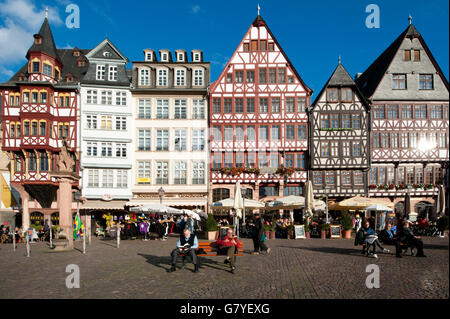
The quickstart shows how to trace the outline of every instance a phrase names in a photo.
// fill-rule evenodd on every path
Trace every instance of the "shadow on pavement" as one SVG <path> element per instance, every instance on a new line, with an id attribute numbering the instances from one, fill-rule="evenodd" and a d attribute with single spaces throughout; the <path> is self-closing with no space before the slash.
<path id="1" fill-rule="evenodd" d="M 432 249 L 447 250 L 449 249 L 448 245 L 443 245 L 429 244 L 425 244 L 424 242 L 424 250 L 428 249 Z"/>
<path id="2" fill-rule="evenodd" d="M 138 255 L 144 257 L 146 260 L 146 262 L 159 268 L 161 268 L 167 271 L 170 269 L 171 261 L 171 256 L 158 256 L 138 253 Z M 228 266 L 224 264 L 211 259 L 199 256 L 198 258 L 199 268 L 207 267 L 219 270 L 229 270 Z M 190 262 L 192 263 L 191 259 L 188 256 L 185 261 L 186 268 Z M 181 265 L 181 256 L 177 260 L 177 270 Z"/>
<path id="3" fill-rule="evenodd" d="M 284 246 L 280 246 L 280 248 L 285 248 L 296 249 L 307 250 L 316 252 L 331 253 L 345 255 L 361 256 L 364 257 L 366 256 L 361 253 L 363 249 L 352 248 L 348 248 L 328 247 L 298 247 Z"/>

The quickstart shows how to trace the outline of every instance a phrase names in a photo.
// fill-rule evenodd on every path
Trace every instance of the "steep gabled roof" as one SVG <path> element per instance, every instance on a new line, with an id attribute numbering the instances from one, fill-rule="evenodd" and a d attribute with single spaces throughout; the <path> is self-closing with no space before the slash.
<path id="1" fill-rule="evenodd" d="M 45 18 L 40 30 L 35 36 L 39 36 L 42 38 L 42 42 L 39 44 L 34 43 L 30 48 L 27 53 L 26 57 L 28 58 L 30 52 L 41 52 L 45 53 L 61 62 L 60 58 L 58 54 L 53 36 L 49 23 L 47 18 Z"/>
<path id="2" fill-rule="evenodd" d="M 443 73 L 421 35 L 412 23 L 408 25 L 408 26 L 388 48 L 375 60 L 361 76 L 356 79 L 357 83 L 366 97 L 370 99 L 375 92 L 379 84 L 382 80 L 386 72 L 389 68 L 405 38 L 418 38 L 423 47 L 447 88 L 449 88 L 449 84 Z"/>
<path id="3" fill-rule="evenodd" d="M 347 71 L 340 62 L 331 76 L 316 98 L 312 105 L 312 110 L 315 107 L 325 90 L 330 87 L 348 87 L 353 88 L 358 95 L 366 110 L 369 111 L 369 104 L 367 100 L 361 91 L 357 84 L 351 77 Z"/>

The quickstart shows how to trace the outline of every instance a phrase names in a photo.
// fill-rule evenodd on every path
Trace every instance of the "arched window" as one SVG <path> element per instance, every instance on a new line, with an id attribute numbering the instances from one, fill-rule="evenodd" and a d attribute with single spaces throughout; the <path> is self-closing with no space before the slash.
<path id="1" fill-rule="evenodd" d="M 220 188 L 218 189 L 214 189 L 213 192 L 213 202 L 216 202 L 225 199 L 230 198 L 230 190 L 225 188 Z"/>

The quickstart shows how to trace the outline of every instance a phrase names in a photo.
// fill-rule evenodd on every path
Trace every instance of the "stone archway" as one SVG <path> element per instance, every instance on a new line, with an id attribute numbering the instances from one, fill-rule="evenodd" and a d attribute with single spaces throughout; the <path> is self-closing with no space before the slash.
<path id="1" fill-rule="evenodd" d="M 405 205 L 404 201 L 400 201 L 396 203 L 394 209 L 396 216 L 405 216 Z"/>
<path id="2" fill-rule="evenodd" d="M 31 225 L 42 226 L 44 225 L 44 214 L 40 212 L 36 211 L 30 214 L 30 223 Z"/>
<path id="3" fill-rule="evenodd" d="M 417 218 L 425 219 L 430 217 L 432 213 L 433 206 L 430 202 L 426 201 L 421 201 L 415 204 L 415 211 L 417 214 Z"/>

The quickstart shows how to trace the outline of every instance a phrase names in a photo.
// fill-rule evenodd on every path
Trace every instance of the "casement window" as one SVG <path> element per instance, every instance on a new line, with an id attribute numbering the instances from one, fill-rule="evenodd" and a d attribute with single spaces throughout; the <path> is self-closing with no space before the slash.
<path id="1" fill-rule="evenodd" d="M 306 98 L 304 97 L 299 97 L 297 100 L 298 111 L 299 113 L 302 112 L 306 112 Z"/>
<path id="2" fill-rule="evenodd" d="M 235 71 L 235 82 L 238 83 L 242 83 L 243 81 L 243 71 L 241 70 L 237 70 L 239 71 Z"/>
<path id="3" fill-rule="evenodd" d="M 330 153 L 331 157 L 335 158 L 339 156 L 339 150 L 338 152 L 339 147 L 337 146 L 339 146 L 339 142 L 330 142 Z"/>
<path id="4" fill-rule="evenodd" d="M 233 76 L 230 72 L 228 75 L 227 73 L 226 82 L 228 83 L 232 83 L 233 81 Z"/>
<path id="5" fill-rule="evenodd" d="M 126 92 L 122 91 L 118 91 L 116 92 L 115 93 L 116 101 L 116 105 L 126 106 L 127 100 L 126 96 Z"/>
<path id="6" fill-rule="evenodd" d="M 113 170 L 105 169 L 103 170 L 102 171 L 102 188 L 113 188 L 113 183 L 114 179 L 113 174 L 114 173 Z"/>
<path id="7" fill-rule="evenodd" d="M 280 127 L 279 125 L 275 125 L 271 127 L 271 140 L 280 140 Z"/>
<path id="8" fill-rule="evenodd" d="M 379 167 L 378 170 L 378 180 L 380 184 L 385 184 L 386 182 L 386 168 L 384 167 Z"/>
<path id="9" fill-rule="evenodd" d="M 116 173 L 116 187 L 119 188 L 127 188 L 128 184 L 128 171 L 126 170 L 117 170 Z"/>
<path id="10" fill-rule="evenodd" d="M 387 108 L 387 118 L 390 119 L 398 119 L 398 105 L 388 105 Z"/>
<path id="11" fill-rule="evenodd" d="M 416 182 L 418 184 L 422 184 L 424 182 L 424 178 L 423 169 L 422 167 L 417 167 L 415 168 Z"/>
<path id="12" fill-rule="evenodd" d="M 418 135 L 417 133 L 410 133 L 410 148 L 415 148 L 417 147 Z"/>
<path id="13" fill-rule="evenodd" d="M 258 51 L 258 40 L 251 40 L 251 51 Z"/>
<path id="14" fill-rule="evenodd" d="M 441 148 L 446 148 L 447 146 L 447 134 L 442 132 L 440 134 L 439 132 L 438 143 L 438 147 Z"/>
<path id="15" fill-rule="evenodd" d="M 17 123 L 16 128 L 16 136 L 17 138 L 21 138 L 21 124 L 19 123 Z M 50 128 L 52 127 L 50 124 Z"/>
<path id="16" fill-rule="evenodd" d="M 187 180 L 186 175 L 187 177 L 187 167 L 186 162 L 182 161 L 176 161 L 174 167 L 174 184 L 186 184 Z"/>
<path id="17" fill-rule="evenodd" d="M 371 168 L 369 174 L 369 184 L 374 185 L 378 184 L 377 183 L 377 168 L 375 167 L 373 168 Z"/>
<path id="18" fill-rule="evenodd" d="M 344 102 L 352 102 L 353 98 L 352 94 L 352 90 L 349 88 L 342 88 L 341 91 L 341 100 Z"/>
<path id="19" fill-rule="evenodd" d="M 258 157 L 259 167 L 269 167 L 269 158 L 266 153 L 258 153 Z"/>
<path id="20" fill-rule="evenodd" d="M 34 152 L 30 152 L 29 154 L 28 165 L 28 170 L 31 171 L 36 171 L 37 169 L 37 158 L 35 153 Z"/>
<path id="21" fill-rule="evenodd" d="M 180 52 L 180 53 L 177 54 L 177 62 L 185 62 L 184 55 L 184 54 Z"/>
<path id="22" fill-rule="evenodd" d="M 405 90 L 407 89 L 407 85 L 406 74 L 393 74 L 392 77 L 392 88 L 395 90 Z"/>
<path id="23" fill-rule="evenodd" d="M 214 98 L 213 101 L 213 113 L 216 114 L 221 114 L 222 112 L 222 106 L 221 99 L 219 98 Z"/>
<path id="24" fill-rule="evenodd" d="M 293 98 L 286 98 L 286 113 L 294 113 L 295 111 L 295 99 Z"/>
<path id="25" fill-rule="evenodd" d="M 96 80 L 105 80 L 106 65 L 97 65 L 96 68 Z"/>
<path id="26" fill-rule="evenodd" d="M 263 186 L 259 188 L 259 196 L 260 198 L 268 196 L 279 196 L 279 186 Z"/>
<path id="27" fill-rule="evenodd" d="M 266 84 L 267 82 L 267 70 L 265 69 L 259 69 L 259 83 L 262 84 Z"/>
<path id="28" fill-rule="evenodd" d="M 87 90 L 87 98 L 86 100 L 87 104 L 97 104 L 97 90 Z"/>
<path id="29" fill-rule="evenodd" d="M 286 139 L 289 140 L 295 140 L 295 126 L 293 125 L 287 125 L 286 128 Z"/>
<path id="30" fill-rule="evenodd" d="M 97 116 L 95 115 L 87 115 L 86 118 L 86 128 L 89 129 L 97 129 Z"/>
<path id="31" fill-rule="evenodd" d="M 187 111 L 186 100 L 182 99 L 178 100 L 179 99 L 175 100 L 174 118 L 177 119 L 187 119 Z"/>
<path id="32" fill-rule="evenodd" d="M 389 133 L 381 133 L 381 147 L 384 148 L 389 148 Z"/>
<path id="33" fill-rule="evenodd" d="M 270 156 L 270 167 L 273 168 L 278 168 L 279 166 L 279 158 L 278 153 L 271 153 Z"/>
<path id="34" fill-rule="evenodd" d="M 40 62 L 33 62 L 32 65 L 32 72 L 35 73 L 39 73 L 40 71 Z"/>
<path id="35" fill-rule="evenodd" d="M 39 152 L 40 166 L 40 171 L 48 171 L 49 169 L 49 165 L 48 156 L 47 152 L 43 151 L 44 152 Z"/>
<path id="36" fill-rule="evenodd" d="M 185 129 L 178 129 L 174 131 L 174 143 L 175 151 L 186 151 L 187 149 L 187 133 Z"/>
<path id="37" fill-rule="evenodd" d="M 25 103 L 29 103 L 30 101 L 30 93 L 26 92 L 24 92 L 23 95 L 23 102 Z"/>
<path id="38" fill-rule="evenodd" d="M 320 148 L 321 156 L 324 157 L 329 157 L 330 153 L 330 149 L 329 142 L 321 142 L 320 144 Z"/>
<path id="39" fill-rule="evenodd" d="M 323 173 L 320 171 L 314 171 L 313 174 L 313 181 L 314 185 L 323 185 Z"/>
<path id="40" fill-rule="evenodd" d="M 255 76 L 254 71 L 246 71 L 246 82 L 249 83 L 254 83 L 255 79 Z"/>
<path id="41" fill-rule="evenodd" d="M 126 117 L 116 117 L 115 120 L 116 126 L 116 130 L 120 130 L 125 131 L 127 128 L 127 124 Z"/>
<path id="42" fill-rule="evenodd" d="M 161 62 L 169 62 L 169 57 L 168 53 L 164 53 L 166 52 L 162 53 L 161 54 Z"/>
<path id="43" fill-rule="evenodd" d="M 274 68 L 270 68 L 269 71 L 269 84 L 276 84 L 276 76 L 277 70 Z"/>
<path id="44" fill-rule="evenodd" d="M 334 128 L 339 128 L 339 114 L 331 114 L 330 117 L 331 122 L 330 120 L 330 122 L 331 126 L 329 127 Z"/>
<path id="45" fill-rule="evenodd" d="M 157 101 L 156 118 L 159 119 L 168 119 L 169 117 L 169 100 L 165 99 L 158 99 Z"/>
<path id="46" fill-rule="evenodd" d="M 219 126 L 214 126 L 213 128 L 212 126 L 212 131 L 213 141 L 218 142 L 222 142 L 222 138 L 221 127 Z"/>
<path id="47" fill-rule="evenodd" d="M 414 167 L 408 166 L 410 167 L 406 167 L 406 183 L 409 184 L 414 184 Z"/>
<path id="48" fill-rule="evenodd" d="M 405 167 L 401 167 L 397 168 L 397 182 L 400 184 L 405 184 Z"/>
<path id="49" fill-rule="evenodd" d="M 156 133 L 156 150 L 159 151 L 168 151 L 169 149 L 169 130 L 167 129 L 158 129 Z"/>
<path id="50" fill-rule="evenodd" d="M 372 144 L 373 148 L 380 148 L 380 137 L 379 133 L 373 133 L 372 136 Z"/>
<path id="51" fill-rule="evenodd" d="M 251 125 L 249 125 L 248 127 L 247 125 L 246 131 L 247 137 L 247 141 L 255 141 L 256 139 L 255 126 Z"/>
<path id="52" fill-rule="evenodd" d="M 44 63 L 43 66 L 43 72 L 45 75 L 52 76 L 52 66 L 48 64 Z"/>
<path id="53" fill-rule="evenodd" d="M 409 142 L 408 133 L 401 133 L 401 146 L 399 147 L 404 148 L 409 148 Z"/>
<path id="54" fill-rule="evenodd" d="M 233 153 L 231 152 L 225 152 L 224 155 L 224 167 L 233 167 Z"/>
<path id="55" fill-rule="evenodd" d="M 256 167 L 256 155 L 257 154 L 253 153 L 248 152 L 246 158 L 246 167 L 252 168 Z"/>
<path id="56" fill-rule="evenodd" d="M 15 138 L 16 132 L 15 124 L 10 124 L 10 136 L 11 138 Z"/>
<path id="57" fill-rule="evenodd" d="M 31 97 L 31 102 L 34 103 L 38 103 L 38 93 L 36 92 L 32 92 Z M 61 106 L 63 106 L 62 104 Z"/>
<path id="58" fill-rule="evenodd" d="M 268 140 L 268 126 L 266 125 L 261 125 L 259 128 L 259 140 Z"/>
<path id="59" fill-rule="evenodd" d="M 101 104 L 106 105 L 112 105 L 112 91 L 101 91 Z"/>
<path id="60" fill-rule="evenodd" d="M 249 52 L 249 43 L 247 42 L 243 44 L 243 51 L 245 52 Z"/>
<path id="61" fill-rule="evenodd" d="M 120 157 L 125 158 L 127 157 L 127 145 L 123 143 L 116 143 L 116 157 Z"/>
<path id="62" fill-rule="evenodd" d="M 426 167 L 425 170 L 424 175 L 425 179 L 424 183 L 427 184 L 434 184 L 433 177 L 433 167 Z"/>
<path id="63" fill-rule="evenodd" d="M 354 180 L 354 184 L 357 185 L 363 185 L 364 183 L 363 172 L 361 171 L 354 171 L 353 174 Z"/>
<path id="64" fill-rule="evenodd" d="M 203 70 L 199 69 L 195 69 L 197 70 L 194 70 L 194 86 L 203 86 L 204 84 L 203 80 L 204 76 L 203 74 L 204 74 Z"/>
<path id="65" fill-rule="evenodd" d="M 141 69 L 140 72 L 139 81 L 139 85 L 144 86 L 149 86 L 150 84 L 150 73 L 148 69 Z"/>
<path id="66" fill-rule="evenodd" d="M 159 69 L 158 72 L 158 86 L 167 86 L 168 84 L 168 71 L 165 69 Z"/>
<path id="67" fill-rule="evenodd" d="M 342 179 L 342 185 L 351 185 L 351 171 L 342 171 L 341 175 Z"/>
<path id="68" fill-rule="evenodd" d="M 186 77 L 185 70 L 183 69 L 177 69 L 176 72 L 176 86 L 185 86 L 186 84 Z"/>
<path id="69" fill-rule="evenodd" d="M 345 157 L 350 157 L 350 142 L 342 142 L 342 155 Z"/>
<path id="70" fill-rule="evenodd" d="M 152 54 L 151 52 L 147 52 L 145 55 L 145 61 L 152 61 Z"/>
<path id="71" fill-rule="evenodd" d="M 224 140 L 227 141 L 233 141 L 233 127 L 231 126 L 225 126 L 224 129 Z"/>
<path id="72" fill-rule="evenodd" d="M 150 184 L 151 172 L 151 163 L 148 161 L 138 161 L 137 166 L 138 166 L 137 175 L 137 183 L 140 184 Z"/>
<path id="73" fill-rule="evenodd" d="M 352 128 L 355 129 L 360 129 L 361 127 L 361 123 L 360 114 L 352 114 Z"/>
<path id="74" fill-rule="evenodd" d="M 193 100 L 192 101 L 193 105 L 192 110 L 192 119 L 205 119 L 205 105 L 204 100 L 200 99 L 195 99 Z"/>
<path id="75" fill-rule="evenodd" d="M 385 117 L 385 109 L 383 105 L 378 105 L 374 106 L 374 118 L 377 119 L 384 119 Z"/>
<path id="76" fill-rule="evenodd" d="M 411 61 L 411 50 L 404 50 L 404 55 L 402 56 L 404 56 L 403 60 L 406 61 Z"/>
<path id="77" fill-rule="evenodd" d="M 108 80 L 111 81 L 117 81 L 118 77 L 118 67 L 116 66 L 109 66 L 109 72 L 108 76 L 109 74 Z"/>
<path id="78" fill-rule="evenodd" d="M 260 98 L 259 101 L 259 112 L 262 113 L 267 113 L 268 111 L 268 98 Z"/>
<path id="79" fill-rule="evenodd" d="M 243 113 L 243 99 L 241 98 L 236 98 L 235 101 L 235 113 Z"/>
<path id="80" fill-rule="evenodd" d="M 419 90 L 432 90 L 434 89 L 433 76 L 432 74 L 420 74 L 419 77 Z"/>
<path id="81" fill-rule="evenodd" d="M 33 136 L 37 136 L 38 134 L 38 128 L 37 130 L 38 123 L 34 121 L 31 124 L 31 135 Z"/>
<path id="82" fill-rule="evenodd" d="M 388 167 L 387 170 L 387 183 L 388 185 L 396 183 L 395 182 L 395 168 L 393 167 Z"/>
<path id="83" fill-rule="evenodd" d="M 350 114 L 342 114 L 342 128 L 346 129 L 350 129 L 351 128 L 350 121 Z"/>
<path id="84" fill-rule="evenodd" d="M 305 154 L 303 153 L 298 153 L 297 156 L 297 168 L 301 169 L 305 169 L 306 167 L 306 163 Z"/>
<path id="85" fill-rule="evenodd" d="M 40 122 L 39 125 L 39 136 L 44 137 L 46 136 L 46 122 Z"/>
<path id="86" fill-rule="evenodd" d="M 205 148 L 205 131 L 202 129 L 198 130 L 193 130 L 192 133 L 192 151 L 203 151 Z"/>
<path id="87" fill-rule="evenodd" d="M 431 115 L 431 119 L 442 119 L 443 110 L 442 105 L 433 105 L 430 107 Z"/>
<path id="88" fill-rule="evenodd" d="M 221 168 L 222 166 L 222 153 L 220 152 L 215 152 L 213 156 L 213 168 Z"/>
<path id="89" fill-rule="evenodd" d="M 139 141 L 138 150 L 141 151 L 150 151 L 151 143 L 151 130 L 149 129 L 140 129 L 138 133 L 138 137 Z"/>
<path id="90" fill-rule="evenodd" d="M 193 54 L 193 62 L 200 62 L 201 58 L 200 60 L 200 53 L 197 52 Z"/>
<path id="91" fill-rule="evenodd" d="M 288 83 L 290 84 L 294 84 L 295 82 L 295 78 L 292 76 L 288 76 Z"/>
<path id="92" fill-rule="evenodd" d="M 330 102 L 337 102 L 338 100 L 338 89 L 334 88 L 331 88 L 327 89 L 327 101 Z"/>
<path id="93" fill-rule="evenodd" d="M 391 148 L 398 148 L 398 137 L 399 137 L 398 133 L 391 133 L 391 140 L 390 142 Z"/>
<path id="94" fill-rule="evenodd" d="M 330 128 L 329 121 L 329 115 L 327 114 L 321 114 L 320 117 L 320 125 L 321 129 L 326 129 Z"/>
<path id="95" fill-rule="evenodd" d="M 224 113 L 232 113 L 232 99 L 230 98 L 225 98 L 224 101 Z"/>
<path id="96" fill-rule="evenodd" d="M 271 112 L 274 113 L 279 113 L 280 111 L 280 99 L 278 98 L 272 98 L 271 103 Z"/>
<path id="97" fill-rule="evenodd" d="M 286 82 L 286 69 L 282 68 L 279 68 L 278 71 L 278 83 L 281 84 L 285 84 Z"/>
<path id="98" fill-rule="evenodd" d="M 254 98 L 247 98 L 246 113 L 254 113 L 255 111 L 255 102 Z"/>
<path id="99" fill-rule="evenodd" d="M 239 125 L 235 127 L 235 140 L 238 141 L 244 141 L 244 126 L 240 125 Z"/>
<path id="100" fill-rule="evenodd" d="M 359 142 L 353 142 L 352 149 L 352 155 L 353 157 L 357 157 L 361 156 L 361 143 Z"/>
<path id="101" fill-rule="evenodd" d="M 87 156 L 92 156 L 96 157 L 98 154 L 98 143 L 94 142 L 88 142 L 87 145 Z"/>
<path id="102" fill-rule="evenodd" d="M 294 154 L 286 154 L 284 158 L 284 161 L 285 167 L 294 167 Z"/>
<path id="103" fill-rule="evenodd" d="M 97 169 L 92 169 L 88 170 L 88 187 L 95 187 L 95 188 L 99 187 L 99 170 Z"/>
<path id="104" fill-rule="evenodd" d="M 151 117 L 151 100 L 149 99 L 139 99 L 138 102 L 138 118 L 141 119 L 150 119 Z"/>
<path id="105" fill-rule="evenodd" d="M 192 184 L 197 185 L 201 185 L 205 184 L 205 163 L 202 161 L 199 162 L 195 161 L 196 162 L 192 162 Z"/>
<path id="106" fill-rule="evenodd" d="M 336 180 L 336 176 L 334 171 L 325 171 L 325 181 L 326 185 L 335 185 Z"/>
<path id="107" fill-rule="evenodd" d="M 414 52 L 414 62 L 419 62 L 420 60 L 420 50 L 416 50 L 412 51 Z"/>
<path id="108" fill-rule="evenodd" d="M 104 157 L 112 157 L 112 143 L 101 143 L 101 156 Z"/>
<path id="109" fill-rule="evenodd" d="M 297 138 L 300 140 L 305 140 L 307 137 L 307 125 L 298 125 L 297 128 Z"/>
<path id="110" fill-rule="evenodd" d="M 412 119 L 412 106 L 410 105 L 403 105 L 401 106 L 402 112 L 402 119 Z"/>
<path id="111" fill-rule="evenodd" d="M 269 42 L 268 46 L 268 50 L 270 51 L 274 51 L 274 43 L 273 42 Z"/>
<path id="112" fill-rule="evenodd" d="M 415 119 L 426 119 L 427 115 L 427 106 L 425 105 L 416 105 L 415 108 Z"/>
<path id="113" fill-rule="evenodd" d="M 47 103 L 47 93 L 45 92 L 41 92 L 40 95 L 40 103 L 45 104 Z"/>
<path id="114" fill-rule="evenodd" d="M 260 51 L 267 51 L 267 41 L 265 40 L 260 40 Z"/>

